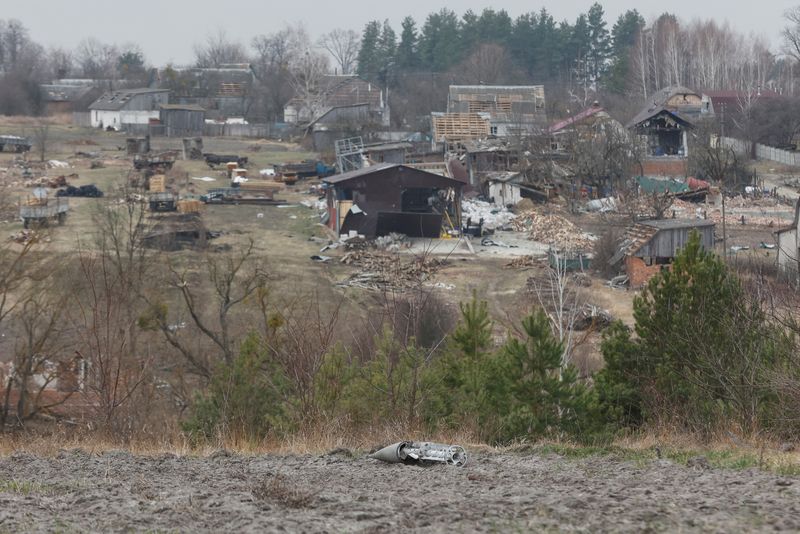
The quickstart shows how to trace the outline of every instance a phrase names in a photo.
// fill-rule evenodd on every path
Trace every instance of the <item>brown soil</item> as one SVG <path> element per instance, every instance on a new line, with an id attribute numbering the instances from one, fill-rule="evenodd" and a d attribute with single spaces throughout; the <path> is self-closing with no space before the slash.
<path id="1" fill-rule="evenodd" d="M 0 532 L 177 531 L 193 532 L 250 531 L 328 532 L 417 530 L 439 532 L 463 531 L 700 532 L 800 530 L 800 481 L 756 470 L 731 470 L 681 466 L 662 459 L 636 464 L 609 456 L 577 460 L 553 455 L 474 453 L 465 468 L 390 465 L 342 451 L 321 456 L 243 456 L 216 454 L 208 458 L 179 457 L 170 454 L 154 457 L 134 456 L 124 451 L 92 455 L 79 450 L 62 452 L 50 459 L 19 452 L 0 460 Z"/>

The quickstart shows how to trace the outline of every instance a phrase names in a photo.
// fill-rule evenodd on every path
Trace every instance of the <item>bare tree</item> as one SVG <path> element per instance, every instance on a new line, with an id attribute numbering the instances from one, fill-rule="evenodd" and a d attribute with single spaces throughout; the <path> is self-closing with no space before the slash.
<path id="1" fill-rule="evenodd" d="M 319 45 L 330 53 L 340 68 L 341 74 L 346 75 L 350 74 L 354 71 L 360 47 L 360 37 L 354 30 L 335 29 L 320 38 Z"/>
<path id="2" fill-rule="evenodd" d="M 555 264 L 551 266 L 544 278 L 532 278 L 533 290 L 542 309 L 549 319 L 554 336 L 559 340 L 563 347 L 561 369 L 568 367 L 572 362 L 573 351 L 576 345 L 574 338 L 574 324 L 585 303 L 579 292 L 577 285 L 573 281 L 573 277 L 568 268 L 567 257 L 569 252 L 556 249 L 552 249 L 551 254 Z"/>
<path id="3" fill-rule="evenodd" d="M 781 33 L 784 41 L 784 49 L 786 53 L 792 56 L 795 60 L 800 61 L 800 5 L 789 9 L 784 12 L 784 18 L 788 25 L 784 27 Z"/>
<path id="4" fill-rule="evenodd" d="M 149 297 L 150 311 L 147 321 L 160 330 L 169 344 L 179 351 L 200 375 L 210 378 L 216 361 L 210 361 L 199 352 L 194 342 L 198 333 L 215 347 L 224 363 L 231 364 L 237 354 L 240 339 L 245 332 L 234 332 L 233 313 L 242 307 L 244 302 L 252 298 L 258 299 L 268 293 L 269 277 L 262 260 L 256 254 L 251 240 L 249 245 L 239 251 L 217 258 L 207 255 L 205 259 L 206 281 L 210 287 L 210 296 L 204 292 L 202 284 L 197 284 L 188 271 L 179 269 L 170 262 L 168 285 L 177 292 L 180 304 L 178 314 L 169 315 L 169 309 L 163 298 Z M 188 314 L 192 329 L 180 323 L 184 313 Z"/>
<path id="5" fill-rule="evenodd" d="M 65 306 L 66 296 L 63 291 L 59 291 L 53 284 L 60 277 L 52 272 L 47 281 L 39 281 L 35 291 L 27 291 L 15 310 L 12 322 L 12 330 L 15 336 L 14 356 L 12 370 L 5 385 L 5 395 L 0 412 L 0 430 L 6 425 L 11 414 L 11 393 L 16 390 L 15 422 L 20 425 L 39 414 L 65 402 L 69 395 L 45 396 L 46 392 L 57 377 L 56 368 L 52 356 L 58 354 L 65 346 L 65 338 L 61 329 L 61 319 Z"/>
<path id="6" fill-rule="evenodd" d="M 115 79 L 116 68 L 119 57 L 119 50 L 115 45 L 103 43 L 94 38 L 87 38 L 80 42 L 75 52 L 75 60 L 81 71 L 84 77 L 95 79 Z"/>
<path id="7" fill-rule="evenodd" d="M 224 64 L 247 63 L 248 59 L 245 47 L 240 43 L 229 39 L 224 29 L 220 28 L 216 33 L 208 36 L 204 43 L 196 44 L 194 48 L 195 56 L 195 62 L 197 67 L 219 67 Z"/>
<path id="8" fill-rule="evenodd" d="M 300 102 L 301 108 L 305 110 L 311 119 L 315 118 L 322 110 L 322 103 L 324 95 L 323 77 L 330 71 L 327 57 L 317 51 L 310 49 L 305 51 L 292 68 L 292 86 L 296 97 Z"/>

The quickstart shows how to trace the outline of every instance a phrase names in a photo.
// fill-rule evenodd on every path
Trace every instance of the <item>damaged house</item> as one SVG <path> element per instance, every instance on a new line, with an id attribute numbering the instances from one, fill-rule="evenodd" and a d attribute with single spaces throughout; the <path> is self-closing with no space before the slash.
<path id="1" fill-rule="evenodd" d="M 306 95 L 298 94 L 284 106 L 284 121 L 289 124 L 298 125 L 307 125 L 322 118 L 335 108 L 340 109 L 327 121 L 340 120 L 352 121 L 353 119 L 387 127 L 390 123 L 390 111 L 384 90 L 379 86 L 354 75 L 323 75 L 316 87 Z"/>
<path id="2" fill-rule="evenodd" d="M 674 258 L 687 242 L 692 231 L 699 232 L 702 246 L 707 250 L 713 250 L 715 242 L 715 224 L 712 220 L 678 219 L 640 221 L 627 228 L 625 235 L 617 252 L 609 261 L 610 266 L 624 262 L 624 268 L 631 288 L 641 288 L 656 274 L 663 269 L 669 269 Z"/>
<path id="3" fill-rule="evenodd" d="M 393 232 L 400 233 L 413 237 L 439 238 L 442 233 L 460 228 L 460 206 L 463 181 L 404 165 L 384 163 L 329 177 L 323 180 L 327 185 L 328 224 L 338 235 L 361 234 L 367 237 L 383 236 Z"/>
<path id="4" fill-rule="evenodd" d="M 447 109 L 446 113 L 434 112 L 431 117 L 434 142 L 444 144 L 449 152 L 462 152 L 462 144 L 466 141 L 495 137 L 500 138 L 527 137 L 540 130 L 546 125 L 544 85 L 526 86 L 454 86 L 449 87 Z"/>
<path id="5" fill-rule="evenodd" d="M 708 98 L 687 88 L 678 86 L 671 86 L 658 91 L 649 98 L 646 105 L 627 125 L 628 129 L 639 136 L 644 152 L 643 170 L 642 174 L 646 176 L 686 177 L 688 170 L 689 132 L 695 128 L 696 122 L 705 116 L 710 116 L 712 110 Z"/>

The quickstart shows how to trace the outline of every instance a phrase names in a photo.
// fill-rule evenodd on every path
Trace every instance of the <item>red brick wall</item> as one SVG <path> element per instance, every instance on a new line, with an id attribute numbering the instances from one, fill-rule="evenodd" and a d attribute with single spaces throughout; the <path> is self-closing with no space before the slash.
<path id="1" fill-rule="evenodd" d="M 643 259 L 633 256 L 628 256 L 625 260 L 626 273 L 629 279 L 629 286 L 634 289 L 642 288 L 653 276 L 659 272 L 664 265 L 655 265 L 647 266 Z"/>
<path id="2" fill-rule="evenodd" d="M 647 176 L 655 176 L 686 177 L 688 173 L 688 160 L 684 158 L 676 158 L 670 158 L 650 159 L 642 161 L 642 175 Z"/>

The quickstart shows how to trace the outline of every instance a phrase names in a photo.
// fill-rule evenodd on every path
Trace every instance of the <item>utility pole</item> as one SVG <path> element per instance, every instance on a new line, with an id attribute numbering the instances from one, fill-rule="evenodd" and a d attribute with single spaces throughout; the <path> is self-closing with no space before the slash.
<path id="1" fill-rule="evenodd" d="M 726 207 L 725 200 L 724 181 L 725 177 L 721 175 L 720 186 L 720 192 L 722 199 L 722 221 L 723 243 L 723 258 L 727 261 L 728 254 L 726 224 Z M 721 106 L 720 119 L 720 137 L 717 143 L 716 149 L 719 155 L 721 142 L 723 144 L 724 134 L 724 120 L 725 106 L 724 102 Z"/>

